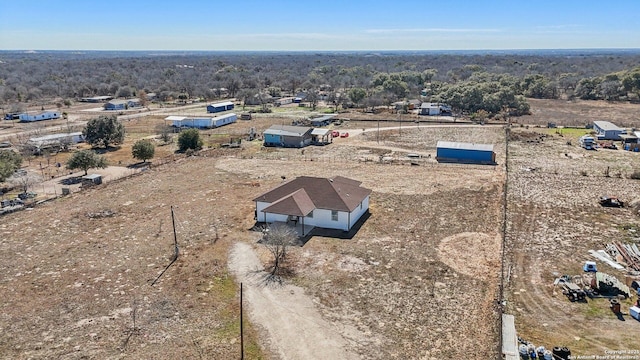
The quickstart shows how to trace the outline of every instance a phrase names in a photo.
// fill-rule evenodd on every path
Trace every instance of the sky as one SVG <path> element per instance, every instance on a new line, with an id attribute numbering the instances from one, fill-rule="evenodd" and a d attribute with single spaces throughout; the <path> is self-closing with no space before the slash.
<path id="1" fill-rule="evenodd" d="M 561 49 L 640 48 L 640 0 L 597 1 L 593 0 L 467 0 L 438 1 L 426 0 L 341 0 L 263 1 L 245 0 L 227 1 L 209 0 L 104 1 L 70 0 L 0 0 L 0 50 L 201 50 L 224 51 L 318 51 L 458 50 Z"/>

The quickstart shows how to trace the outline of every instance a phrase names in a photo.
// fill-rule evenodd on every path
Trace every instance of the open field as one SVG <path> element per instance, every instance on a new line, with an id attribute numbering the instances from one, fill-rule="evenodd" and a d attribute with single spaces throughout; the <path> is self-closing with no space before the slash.
<path id="1" fill-rule="evenodd" d="M 640 219 L 631 208 L 602 208 L 598 203 L 599 196 L 606 195 L 618 196 L 628 202 L 640 198 L 638 180 L 628 178 L 640 165 L 640 154 L 617 150 L 586 151 L 575 145 L 566 145 L 567 136 L 544 136 L 546 129 L 513 129 L 509 150 L 509 166 L 507 228 L 506 240 L 508 259 L 506 270 L 510 280 L 506 285 L 507 312 L 515 314 L 518 335 L 540 346 L 568 346 L 574 355 L 604 355 L 605 350 L 638 349 L 636 337 L 638 322 L 628 316 L 621 322 L 609 309 L 607 299 L 589 299 L 587 303 L 571 303 L 553 283 L 556 276 L 581 274 L 583 261 L 594 260 L 587 251 L 591 249 L 603 249 L 605 244 L 614 240 L 640 240 L 632 230 L 640 225 Z M 624 274 L 598 262 L 598 270 L 624 279 Z M 623 313 L 632 304 L 630 299 L 623 302 Z M 604 174 L 609 169 L 610 178 Z"/>
<path id="2" fill-rule="evenodd" d="M 573 126 L 582 127 L 595 121 L 610 121 L 622 127 L 637 127 L 640 122 L 640 104 L 622 103 L 615 102 L 597 101 L 577 100 L 571 101 L 561 100 L 527 99 L 531 107 L 532 115 L 525 116 L 511 119 L 517 123 L 546 126 L 548 122 L 555 123 L 560 126 Z"/>
<path id="3" fill-rule="evenodd" d="M 273 124 L 285 124 L 309 114 L 308 110 L 255 114 L 253 119 L 202 132 L 206 148 L 197 156 L 174 155 L 175 143 L 156 147 L 155 165 L 146 171 L 0 218 L 0 252 L 10 255 L 0 260 L 0 290 L 3 294 L 0 349 L 3 358 L 236 358 L 239 350 L 238 335 L 239 285 L 229 270 L 229 256 L 237 241 L 251 245 L 265 264 L 269 255 L 255 240 L 252 198 L 287 180 L 303 175 L 331 177 L 340 175 L 356 179 L 372 190 L 370 216 L 352 240 L 314 237 L 302 247 L 289 251 L 294 275 L 286 281 L 303 289 L 323 318 L 345 341 L 345 350 L 363 359 L 428 359 L 497 358 L 499 349 L 499 285 L 501 272 L 502 210 L 507 158 L 505 131 L 502 126 L 417 124 L 409 114 L 383 123 L 379 133 L 375 119 L 389 120 L 389 115 L 350 114 L 339 117 L 352 119 L 333 127 L 356 136 L 334 139 L 332 145 L 299 149 L 262 148 L 260 141 L 243 141 L 241 149 L 220 149 L 219 145 L 247 133 L 252 126 L 259 133 Z M 578 131 L 546 129 L 543 111 L 572 113 L 557 125 L 571 125 L 578 107 L 534 100 L 531 106 L 535 115 L 519 119 L 535 126 L 512 127 L 508 162 L 506 256 L 506 312 L 515 314 L 518 335 L 541 346 L 567 345 L 577 354 L 601 354 L 605 350 L 632 349 L 636 321 L 619 321 L 607 308 L 606 299 L 572 304 L 552 285 L 555 275 L 580 273 L 583 261 L 591 259 L 586 250 L 600 248 L 611 239 L 633 239 L 635 235 L 626 229 L 640 228 L 640 218 L 630 209 L 603 209 L 596 204 L 600 195 L 616 195 L 628 201 L 638 198 L 638 181 L 628 178 L 640 165 L 640 154 L 613 150 L 585 151 L 577 146 Z M 434 161 L 437 140 L 493 143 L 498 166 L 439 164 Z M 131 145 L 138 139 L 156 136 L 155 126 L 164 123 L 164 113 L 124 120 L 128 138 L 120 148 L 104 153 L 111 165 L 132 166 Z M 280 359 L 282 350 L 265 325 L 254 320 L 245 336 L 245 359 Z M 175 206 L 180 257 L 155 286 L 149 285 L 170 261 L 172 253 L 170 206 Z M 622 105 L 621 112 L 632 117 L 635 105 Z M 69 153 L 59 153 L 48 162 L 64 162 Z M 32 160 L 32 171 L 42 171 L 38 161 Z M 409 162 L 407 153 L 424 155 Z M 619 275 L 599 263 L 599 270 Z"/>
<path id="4" fill-rule="evenodd" d="M 495 308 L 499 263 L 500 196 L 504 173 L 501 167 L 441 165 L 426 160 L 418 167 L 400 161 L 389 164 L 363 160 L 367 154 L 385 153 L 399 159 L 418 148 L 432 148 L 434 138 L 451 137 L 496 139 L 500 159 L 504 142 L 501 128 L 432 129 L 424 128 L 383 132 L 381 145 L 396 150 L 378 149 L 377 137 L 371 133 L 347 139 L 336 139 L 331 146 L 304 149 L 262 149 L 257 142 L 245 143 L 242 150 L 208 150 L 205 157 L 191 157 L 156 167 L 132 178 L 120 180 L 2 218 L 2 252 L 16 255 L 0 261 L 0 267 L 6 274 L 0 287 L 7 298 L 3 305 L 2 353 L 9 358 L 46 357 L 79 358 L 84 356 L 104 358 L 169 356 L 180 353 L 183 357 L 230 358 L 237 353 L 235 314 L 238 305 L 237 287 L 228 276 L 226 264 L 229 245 L 239 240 L 254 243 L 252 198 L 282 181 L 281 176 L 347 176 L 359 180 L 373 191 L 370 218 L 351 241 L 314 237 L 303 247 L 292 250 L 297 275 L 289 281 L 304 287 L 315 300 L 322 315 L 332 323 L 340 324 L 350 350 L 363 358 L 457 358 L 475 351 L 494 356 L 497 350 L 497 320 Z M 153 288 L 148 284 L 171 259 L 170 204 L 176 207 L 179 239 L 182 243 L 180 259 Z M 255 358 L 271 356 L 265 333 L 250 332 L 249 344 Z M 239 122 L 229 127 L 209 131 L 204 134 L 241 132 L 249 123 Z M 257 128 L 281 121 L 274 117 L 250 123 Z M 147 120 L 125 122 L 130 134 L 140 133 L 135 129 Z M 132 330 L 134 308 L 136 316 L 136 329 L 125 348 L 124 343 Z M 460 340 L 460 336 L 477 339 L 479 343 Z M 360 128 L 360 124 L 349 122 L 345 127 Z M 263 344 L 263 355 L 254 347 Z M 216 227 L 221 238 L 214 242 Z"/>

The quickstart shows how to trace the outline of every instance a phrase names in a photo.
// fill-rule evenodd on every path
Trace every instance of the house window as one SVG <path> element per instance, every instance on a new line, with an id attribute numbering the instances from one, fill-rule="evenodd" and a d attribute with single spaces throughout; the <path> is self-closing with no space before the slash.
<path id="1" fill-rule="evenodd" d="M 306 216 L 309 218 L 313 218 L 313 210 Z"/>
<path id="2" fill-rule="evenodd" d="M 361 201 L 360 205 L 360 209 L 364 208 L 363 207 L 363 203 Z"/>
<path id="3" fill-rule="evenodd" d="M 332 210 L 331 213 L 331 220 L 334 221 L 338 221 L 338 211 Z"/>

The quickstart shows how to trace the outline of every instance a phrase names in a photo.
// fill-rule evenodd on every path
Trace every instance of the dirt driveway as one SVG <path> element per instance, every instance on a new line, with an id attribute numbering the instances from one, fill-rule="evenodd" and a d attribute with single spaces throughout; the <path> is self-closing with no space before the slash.
<path id="1" fill-rule="evenodd" d="M 263 266 L 251 246 L 245 243 L 236 243 L 231 251 L 228 265 L 231 271 L 242 284 L 249 308 L 252 322 L 265 329 L 269 337 L 265 342 L 266 346 L 270 347 L 273 354 L 277 354 L 282 359 L 358 359 L 359 357 L 347 351 L 348 343 L 341 335 L 336 325 L 328 322 L 321 316 L 311 298 L 304 293 L 304 289 L 290 284 L 274 284 L 265 282 L 267 273 L 262 270 Z"/>

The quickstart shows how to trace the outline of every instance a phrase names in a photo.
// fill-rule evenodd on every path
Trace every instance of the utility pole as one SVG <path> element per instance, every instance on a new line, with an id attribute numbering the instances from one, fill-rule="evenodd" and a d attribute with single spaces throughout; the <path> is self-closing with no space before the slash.
<path id="1" fill-rule="evenodd" d="M 241 358 L 239 359 L 243 360 L 244 358 L 243 334 L 243 284 L 241 281 L 240 286 L 240 332 Z"/>

